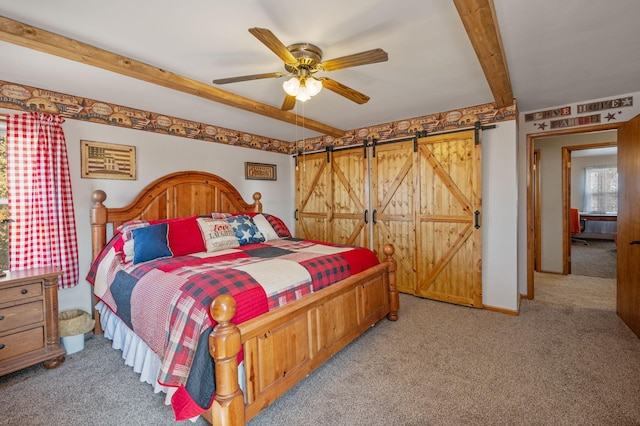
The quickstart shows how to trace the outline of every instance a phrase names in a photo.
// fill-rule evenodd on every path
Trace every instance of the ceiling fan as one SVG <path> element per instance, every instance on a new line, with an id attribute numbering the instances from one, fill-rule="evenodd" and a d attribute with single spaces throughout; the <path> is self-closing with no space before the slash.
<path id="1" fill-rule="evenodd" d="M 305 101 L 319 92 L 324 87 L 358 104 L 365 104 L 370 98 L 366 95 L 327 77 L 313 77 L 318 71 L 330 71 L 374 63 L 388 61 L 388 54 L 382 49 L 378 48 L 338 58 L 322 61 L 322 52 L 320 48 L 312 44 L 306 43 L 296 43 L 286 47 L 270 30 L 262 28 L 252 28 L 248 31 L 253 35 L 284 61 L 284 67 L 287 73 L 278 72 L 257 74 L 212 80 L 214 84 L 225 84 L 251 80 L 289 76 L 293 77 L 283 84 L 286 94 L 281 110 L 286 111 L 290 110 L 295 106 L 296 100 Z"/>

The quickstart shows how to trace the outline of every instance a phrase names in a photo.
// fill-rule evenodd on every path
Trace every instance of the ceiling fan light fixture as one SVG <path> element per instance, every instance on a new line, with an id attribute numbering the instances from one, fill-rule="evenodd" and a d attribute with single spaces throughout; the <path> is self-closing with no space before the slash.
<path id="1" fill-rule="evenodd" d="M 297 100 L 303 102 L 308 100 L 313 96 L 319 93 L 322 88 L 322 82 L 310 76 L 306 77 L 296 76 L 288 80 L 283 83 L 283 88 L 288 95 L 296 97 Z"/>
<path id="2" fill-rule="evenodd" d="M 300 82 L 297 77 L 292 77 L 292 78 L 283 82 L 283 88 L 288 95 L 293 96 L 297 96 L 300 86 Z"/>
<path id="3" fill-rule="evenodd" d="M 322 82 L 312 77 L 308 77 L 310 78 L 307 78 L 305 84 L 307 88 L 308 92 L 310 96 L 314 96 L 320 92 L 323 86 L 322 87 Z"/>

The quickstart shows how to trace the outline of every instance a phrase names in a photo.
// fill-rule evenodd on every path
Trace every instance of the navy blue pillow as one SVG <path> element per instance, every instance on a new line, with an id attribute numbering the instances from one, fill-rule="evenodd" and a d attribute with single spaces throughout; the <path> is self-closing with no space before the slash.
<path id="1" fill-rule="evenodd" d="M 244 245 L 254 243 L 260 243 L 265 241 L 265 238 L 255 224 L 252 218 L 247 215 L 238 215 L 226 219 L 232 228 L 240 245 Z"/>
<path id="2" fill-rule="evenodd" d="M 168 235 L 168 223 L 162 223 L 132 230 L 132 237 L 134 241 L 134 248 L 133 263 L 135 264 L 165 257 L 171 257 L 173 254 L 169 247 L 167 235 Z"/>

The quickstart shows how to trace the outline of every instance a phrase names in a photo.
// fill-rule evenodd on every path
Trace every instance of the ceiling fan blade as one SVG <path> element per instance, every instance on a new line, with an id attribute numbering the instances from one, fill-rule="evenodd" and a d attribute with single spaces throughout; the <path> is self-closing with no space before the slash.
<path id="1" fill-rule="evenodd" d="M 321 63 L 320 66 L 324 71 L 330 71 L 352 67 L 374 63 L 388 61 L 388 54 L 382 49 L 378 48 L 338 58 L 328 60 Z"/>
<path id="2" fill-rule="evenodd" d="M 288 111 L 294 108 L 296 101 L 296 97 L 287 94 L 283 102 L 281 109 L 283 111 Z"/>
<path id="3" fill-rule="evenodd" d="M 297 63 L 296 59 L 286 47 L 269 29 L 257 28 L 250 28 L 249 32 L 257 38 L 272 51 L 286 63 Z"/>
<path id="4" fill-rule="evenodd" d="M 324 77 L 319 79 L 322 81 L 323 87 L 336 93 L 356 103 L 361 104 L 367 103 L 370 97 L 359 92 L 334 80 Z"/>
<path id="5" fill-rule="evenodd" d="M 269 78 L 277 78 L 281 77 L 286 74 L 278 72 L 273 73 L 269 73 L 257 74 L 227 78 L 213 80 L 213 84 L 225 84 L 237 82 Z"/>

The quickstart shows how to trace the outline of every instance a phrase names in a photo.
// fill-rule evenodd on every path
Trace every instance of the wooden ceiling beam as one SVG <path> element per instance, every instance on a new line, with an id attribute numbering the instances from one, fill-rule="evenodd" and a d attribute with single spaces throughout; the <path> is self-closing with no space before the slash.
<path id="1" fill-rule="evenodd" d="M 189 94 L 295 125 L 299 125 L 304 122 L 305 128 L 336 137 L 344 137 L 345 131 L 333 127 L 305 117 L 299 117 L 293 113 L 262 103 L 156 67 L 50 32 L 16 21 L 0 16 L 0 40 L 86 64 Z"/>
<path id="2" fill-rule="evenodd" d="M 513 105 L 514 101 L 513 92 L 497 19 L 494 6 L 493 0 L 453 0 L 482 68 L 498 108 L 502 108 Z"/>

